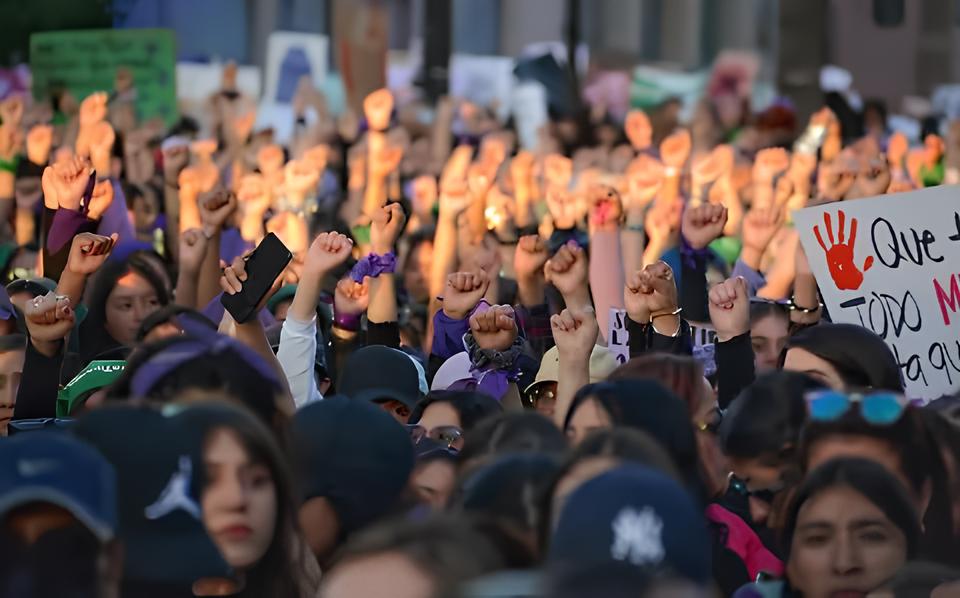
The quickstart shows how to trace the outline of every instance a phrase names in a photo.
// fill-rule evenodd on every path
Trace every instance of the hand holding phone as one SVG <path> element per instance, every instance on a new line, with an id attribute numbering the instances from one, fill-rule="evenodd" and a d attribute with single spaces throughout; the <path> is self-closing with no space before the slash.
<path id="1" fill-rule="evenodd" d="M 267 235 L 257 248 L 248 255 L 235 259 L 232 265 L 225 269 L 220 281 L 223 292 L 221 303 L 237 323 L 244 323 L 253 318 L 265 302 L 269 292 L 292 258 L 292 254 L 276 235 L 271 233 Z"/>

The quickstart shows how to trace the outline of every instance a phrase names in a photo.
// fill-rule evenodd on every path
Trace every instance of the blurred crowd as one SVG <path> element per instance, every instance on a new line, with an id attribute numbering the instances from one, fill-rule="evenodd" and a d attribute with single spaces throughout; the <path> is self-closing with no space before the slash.
<path id="1" fill-rule="evenodd" d="M 792 216 L 803 207 L 960 182 L 960 127 L 932 120 L 924 125 L 921 145 L 889 130 L 884 106 L 831 92 L 808 121 L 785 98 L 756 113 L 742 84 L 718 82 L 683 123 L 678 99 L 618 119 L 599 102 L 551 115 L 532 148 L 520 149 L 514 121 L 500 121 L 494 108 L 455 98 L 397 100 L 388 88 L 370 93 L 360 110 L 331 115 L 325 97 L 304 78 L 294 98 L 295 134 L 285 145 L 256 124 L 255 102 L 237 90 L 235 66 L 228 64 L 202 124 L 183 116 L 172 126 L 138 118 L 133 77 L 121 68 L 113 89 L 78 99 L 65 92 L 42 102 L 15 95 L 0 103 L 0 420 L 0 546 L 0 596 L 166 597 L 199 595 L 436 598 L 458 596 L 831 598 L 960 596 L 960 398 L 948 396 L 925 404 L 906 395 L 899 362 L 883 340 L 865 327 L 830 322 Z M 265 280 L 255 248 L 275 235 L 293 256 L 276 279 Z M 223 298 L 241 294 L 257 303 L 245 319 L 224 308 Z"/>

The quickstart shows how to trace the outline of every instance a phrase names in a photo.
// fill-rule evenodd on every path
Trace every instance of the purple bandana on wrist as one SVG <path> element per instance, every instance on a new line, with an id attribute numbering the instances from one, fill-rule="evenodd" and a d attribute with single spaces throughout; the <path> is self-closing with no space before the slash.
<path id="1" fill-rule="evenodd" d="M 391 252 L 381 255 L 372 253 L 358 261 L 351 271 L 350 276 L 354 281 L 359 283 L 363 281 L 364 277 L 368 277 L 375 278 L 384 273 L 389 274 L 395 272 L 396 266 L 396 255 Z"/>
<path id="2" fill-rule="evenodd" d="M 707 247 L 700 249 L 694 249 L 681 234 L 681 244 L 680 253 L 684 263 L 689 269 L 695 269 L 698 267 L 697 262 L 697 258 L 710 259 L 713 254 L 712 250 Z"/>

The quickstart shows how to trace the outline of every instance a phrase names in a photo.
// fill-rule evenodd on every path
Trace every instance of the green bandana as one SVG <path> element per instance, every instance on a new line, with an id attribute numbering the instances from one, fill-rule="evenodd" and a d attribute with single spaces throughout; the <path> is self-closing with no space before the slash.
<path id="1" fill-rule="evenodd" d="M 59 389 L 57 398 L 56 409 L 56 417 L 67 417 L 95 391 L 112 383 L 122 374 L 126 364 L 124 360 L 96 360 L 91 362 L 65 386 Z"/>

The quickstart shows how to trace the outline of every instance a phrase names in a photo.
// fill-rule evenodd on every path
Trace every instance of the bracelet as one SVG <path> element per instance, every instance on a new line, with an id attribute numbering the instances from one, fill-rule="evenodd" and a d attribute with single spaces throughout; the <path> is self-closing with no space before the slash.
<path id="1" fill-rule="evenodd" d="M 674 338 L 678 336 L 682 328 L 682 320 L 678 319 L 677 326 L 676 330 L 670 334 L 665 334 L 659 331 L 651 318 L 651 326 L 656 334 L 660 335 Z M 659 314 L 662 315 L 671 315 L 669 314 Z"/>
<path id="2" fill-rule="evenodd" d="M 395 272 L 396 268 L 396 255 L 391 252 L 381 255 L 371 253 L 357 262 L 351 271 L 350 276 L 354 281 L 359 283 L 363 281 L 364 277 L 376 278 L 383 274 L 391 274 Z"/>
<path id="3" fill-rule="evenodd" d="M 335 313 L 333 323 L 335 327 L 348 332 L 357 332 L 360 328 L 361 318 L 358 314 L 340 313 Z"/>
<path id="4" fill-rule="evenodd" d="M 790 311 L 794 311 L 803 314 L 813 314 L 817 312 L 822 308 L 823 304 L 819 302 L 816 307 L 810 308 L 806 308 L 799 305 L 795 302 L 795 298 L 791 297 L 788 301 L 787 306 Z"/>
<path id="5" fill-rule="evenodd" d="M 651 315 L 650 318 L 651 324 L 656 318 L 660 317 L 671 316 L 676 316 L 682 312 L 682 308 L 678 307 L 678 308 L 672 311 L 664 312 L 659 312 Z"/>

